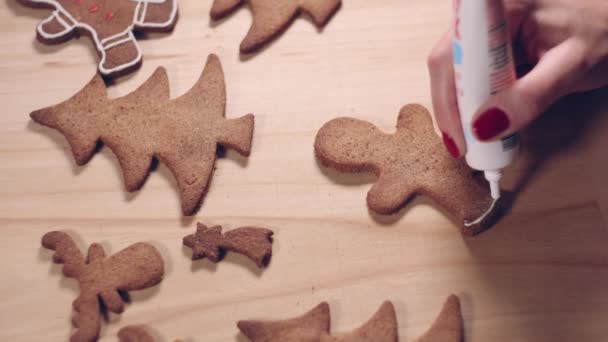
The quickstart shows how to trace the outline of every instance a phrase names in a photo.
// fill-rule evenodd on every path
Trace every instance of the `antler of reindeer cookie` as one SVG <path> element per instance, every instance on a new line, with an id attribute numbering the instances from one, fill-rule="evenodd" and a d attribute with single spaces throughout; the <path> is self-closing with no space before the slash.
<path id="1" fill-rule="evenodd" d="M 231 230 L 222 234 L 222 226 L 214 226 L 210 228 L 201 223 L 197 223 L 197 232 L 183 238 L 183 244 L 192 249 L 192 259 L 199 259 L 207 257 L 211 261 L 215 263 L 219 262 L 228 250 L 236 253 L 244 255 L 256 263 L 259 268 L 265 267 L 270 260 L 272 253 L 272 231 L 264 228 L 244 227 Z"/>
<path id="2" fill-rule="evenodd" d="M 95 243 L 89 246 L 86 259 L 68 234 L 60 231 L 54 231 L 45 234 L 42 239 L 42 246 L 55 251 L 53 258 L 54 262 L 64 264 L 63 273 L 66 277 L 75 278 L 79 283 L 81 293 L 73 303 L 73 308 L 75 312 L 72 322 L 77 331 L 71 336 L 71 342 L 91 341 L 96 339 L 99 335 L 101 316 L 99 304 L 100 299 L 110 312 L 121 313 L 124 309 L 124 302 L 119 292 L 144 289 L 155 285 L 161 281 L 164 273 L 164 262 L 158 251 L 152 246 L 146 243 L 136 243 L 106 258 L 103 247 L 99 244 Z"/>

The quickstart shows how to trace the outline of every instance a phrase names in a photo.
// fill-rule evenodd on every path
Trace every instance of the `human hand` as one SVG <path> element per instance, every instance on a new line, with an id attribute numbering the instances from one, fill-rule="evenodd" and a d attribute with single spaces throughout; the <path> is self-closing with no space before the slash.
<path id="1" fill-rule="evenodd" d="M 480 141 L 492 141 L 508 136 L 522 129 L 539 116 L 559 98 L 572 93 L 592 90 L 608 84 L 608 1 L 602 0 L 505 0 L 504 4 L 513 46 L 515 63 L 518 67 L 531 66 L 531 70 L 508 88 L 490 98 L 476 113 L 472 122 L 472 131 Z M 449 30 L 434 47 L 428 59 L 433 107 L 438 126 L 442 132 L 444 144 L 452 156 L 457 158 L 465 154 L 466 146 L 457 105 L 452 56 L 452 30 Z"/>

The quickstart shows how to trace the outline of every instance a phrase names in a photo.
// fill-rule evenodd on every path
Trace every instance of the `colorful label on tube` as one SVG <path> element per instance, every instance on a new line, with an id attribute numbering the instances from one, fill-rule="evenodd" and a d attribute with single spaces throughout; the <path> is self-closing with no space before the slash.
<path id="1" fill-rule="evenodd" d="M 489 97 L 510 86 L 516 79 L 507 23 L 505 18 L 502 0 L 454 0 L 454 7 L 455 15 L 453 45 L 453 61 L 455 73 L 455 81 L 458 105 L 467 147 L 466 161 L 472 168 L 480 170 L 499 170 L 511 163 L 519 146 L 519 140 L 517 135 L 510 136 L 501 141 L 489 142 L 482 142 L 476 139 L 471 129 L 472 120 L 474 115 Z"/>

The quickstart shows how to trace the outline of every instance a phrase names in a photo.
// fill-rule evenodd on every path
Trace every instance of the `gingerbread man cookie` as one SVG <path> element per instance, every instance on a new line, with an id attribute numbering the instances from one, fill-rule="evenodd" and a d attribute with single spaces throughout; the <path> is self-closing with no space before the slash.
<path id="1" fill-rule="evenodd" d="M 27 5 L 35 7 L 42 7 L 55 9 L 51 15 L 40 23 L 37 27 L 37 36 L 42 42 L 51 44 L 63 42 L 72 38 L 77 32 L 81 32 L 91 37 L 101 58 L 98 68 L 101 74 L 108 76 L 123 74 L 136 68 L 142 60 L 142 54 L 132 31 L 171 31 L 177 19 L 177 0 L 19 0 Z"/>
<path id="2" fill-rule="evenodd" d="M 399 114 L 396 133 L 388 134 L 381 131 L 371 123 L 351 118 L 339 118 L 326 123 L 318 132 L 315 143 L 315 154 L 323 165 L 344 172 L 374 172 L 379 178 L 367 194 L 367 203 L 370 209 L 381 214 L 390 214 L 397 211 L 416 195 L 425 194 L 452 214 L 462 224 L 463 233 L 473 235 L 488 227 L 496 211 L 488 210 L 496 207 L 489 191 L 489 186 L 478 181 L 474 176 L 473 171 L 463 161 L 452 159 L 446 152 L 440 140 L 433 129 L 430 113 L 421 105 L 411 104 L 404 107 Z"/>

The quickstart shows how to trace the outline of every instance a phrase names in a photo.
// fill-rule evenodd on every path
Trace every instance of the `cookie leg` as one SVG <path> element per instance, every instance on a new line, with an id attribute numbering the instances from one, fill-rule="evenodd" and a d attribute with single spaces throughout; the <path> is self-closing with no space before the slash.
<path id="1" fill-rule="evenodd" d="M 157 29 L 161 31 L 164 31 L 172 29 L 175 23 L 177 16 L 177 0 L 141 0 L 137 7 L 135 17 L 135 23 L 136 27 Z"/>
<path id="2" fill-rule="evenodd" d="M 140 63 L 142 56 L 141 52 L 131 31 L 117 36 L 107 37 L 101 41 L 102 54 L 102 58 L 99 64 L 99 69 L 102 74 L 107 75 L 122 71 L 129 68 L 134 67 Z"/>
<path id="3" fill-rule="evenodd" d="M 73 36 L 75 24 L 71 18 L 63 14 L 58 11 L 54 11 L 49 17 L 40 22 L 40 23 L 37 27 L 37 34 L 40 40 L 47 42 L 54 43 L 62 42 L 68 40 Z"/>
<path id="4" fill-rule="evenodd" d="M 331 17 L 337 10 L 341 4 L 341 0 L 326 0 L 322 1 L 316 0 L 304 0 L 302 5 L 300 6 L 302 10 L 309 14 L 313 19 L 313 21 L 319 26 L 324 26 Z"/>

